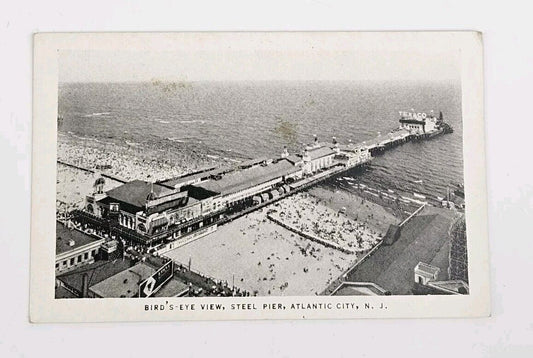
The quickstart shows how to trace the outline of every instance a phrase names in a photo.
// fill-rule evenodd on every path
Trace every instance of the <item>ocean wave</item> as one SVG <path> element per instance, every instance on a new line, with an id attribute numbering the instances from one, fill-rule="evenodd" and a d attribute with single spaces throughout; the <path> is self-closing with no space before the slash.
<path id="1" fill-rule="evenodd" d="M 190 124 L 197 123 L 204 124 L 205 122 L 205 120 L 181 120 L 183 121 L 179 121 L 176 123 L 185 124 Z"/>
<path id="2" fill-rule="evenodd" d="M 176 137 L 168 137 L 167 140 L 174 142 L 181 143 L 185 143 L 186 141 Z"/>
<path id="3" fill-rule="evenodd" d="M 112 113 L 110 112 L 94 112 L 96 113 L 93 113 L 89 114 L 83 116 L 87 118 L 93 117 L 106 116 Z"/>

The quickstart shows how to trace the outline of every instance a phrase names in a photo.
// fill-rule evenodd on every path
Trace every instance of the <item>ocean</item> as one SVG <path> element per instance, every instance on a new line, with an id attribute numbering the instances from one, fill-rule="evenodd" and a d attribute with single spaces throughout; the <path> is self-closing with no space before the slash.
<path id="1" fill-rule="evenodd" d="M 399 112 L 414 108 L 416 112 L 442 111 L 446 122 L 453 126 L 455 132 L 426 141 L 408 143 L 393 149 L 374 159 L 368 169 L 361 173 L 349 172 L 357 181 L 378 189 L 434 196 L 444 196 L 449 183 L 463 183 L 461 92 L 460 83 L 426 82 L 422 83 L 358 82 L 192 82 L 167 83 L 156 81 L 143 83 L 62 83 L 59 87 L 59 114 L 64 118 L 59 128 L 60 134 L 154 149 L 161 148 L 204 155 L 212 159 L 225 158 L 240 160 L 264 156 L 271 157 L 278 156 L 286 145 L 290 152 L 300 151 L 304 144 L 312 142 L 315 133 L 321 141 L 331 140 L 334 135 L 340 143 L 360 142 L 388 132 L 398 126 Z M 327 185 L 351 191 L 354 181 L 341 180 L 329 181 Z"/>

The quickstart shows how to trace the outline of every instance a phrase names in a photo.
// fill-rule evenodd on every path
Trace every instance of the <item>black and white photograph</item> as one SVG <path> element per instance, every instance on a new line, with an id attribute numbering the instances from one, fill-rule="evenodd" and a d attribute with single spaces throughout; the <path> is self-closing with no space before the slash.
<path id="1" fill-rule="evenodd" d="M 406 34 L 376 37 L 376 35 L 308 34 L 258 34 L 210 35 L 205 46 L 159 50 L 144 48 L 70 48 L 57 50 L 56 166 L 55 179 L 55 236 L 42 239 L 55 244 L 54 277 L 54 299 L 60 302 L 79 299 L 182 298 L 194 303 L 194 298 L 314 297 L 425 296 L 470 296 L 468 221 L 465 214 L 470 204 L 465 188 L 464 161 L 462 55 L 459 45 L 438 46 L 440 35 L 422 34 L 419 44 Z M 334 308 L 321 301 L 305 303 L 271 303 L 273 310 Z M 388 310 L 387 304 L 347 300 L 347 309 Z M 243 304 L 244 309 L 258 309 L 254 304 Z M 219 37 L 231 46 L 216 45 Z"/>
<path id="2" fill-rule="evenodd" d="M 0 92 L 2 175 L 2 287 L 0 357 L 184 356 L 325 357 L 531 357 L 533 350 L 532 307 L 527 289 L 533 267 L 531 250 L 533 179 L 529 156 L 533 122 L 528 118 L 533 79 L 533 50 L 529 16 L 524 1 L 496 2 L 444 0 L 430 2 L 418 0 L 369 2 L 316 0 L 254 2 L 239 0 L 86 2 L 24 1 L 0 4 L 0 47 L 2 55 Z"/>

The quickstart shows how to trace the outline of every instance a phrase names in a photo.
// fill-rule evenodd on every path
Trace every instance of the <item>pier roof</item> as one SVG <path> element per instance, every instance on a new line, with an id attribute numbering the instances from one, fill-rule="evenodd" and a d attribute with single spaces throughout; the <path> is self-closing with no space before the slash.
<path id="1" fill-rule="evenodd" d="M 117 187 L 106 192 L 109 197 L 118 201 L 132 205 L 136 207 L 141 208 L 145 205 L 148 194 L 153 190 L 157 197 L 167 196 L 175 191 L 168 186 L 157 183 L 152 183 L 140 180 L 134 180 Z"/>
<path id="2" fill-rule="evenodd" d="M 232 167 L 226 166 L 227 167 L 214 168 L 199 172 L 185 175 L 165 180 L 159 183 L 164 185 L 174 187 L 189 184 L 196 181 L 207 179 L 210 177 L 223 174 L 234 170 L 236 169 Z"/>
<path id="3" fill-rule="evenodd" d="M 328 147 L 324 146 L 323 147 L 313 148 L 308 150 L 309 156 L 310 156 L 312 160 L 320 158 L 331 155 L 335 155 L 335 151 Z"/>
<path id="4" fill-rule="evenodd" d="M 286 159 L 294 164 L 301 162 L 303 160 L 301 156 L 296 154 L 290 154 Z"/>
<path id="5" fill-rule="evenodd" d="M 226 174 L 219 180 L 212 180 L 197 184 L 196 185 L 208 190 L 225 194 L 234 193 L 272 180 L 299 171 L 300 169 L 296 167 L 287 160 L 279 160 L 281 161 L 264 166 L 257 166 L 247 169 L 233 172 Z"/>

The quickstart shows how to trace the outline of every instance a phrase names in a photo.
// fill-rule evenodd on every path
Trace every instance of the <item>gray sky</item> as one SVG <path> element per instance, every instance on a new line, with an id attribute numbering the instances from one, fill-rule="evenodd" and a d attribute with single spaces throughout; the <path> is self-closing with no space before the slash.
<path id="1" fill-rule="evenodd" d="M 211 80 L 218 81 L 233 80 L 237 81 L 266 80 L 375 80 L 417 81 L 424 80 L 440 81 L 459 80 L 458 52 L 424 48 L 406 51 L 377 51 L 297 49 L 288 51 L 227 49 L 164 52 L 158 51 L 108 51 L 61 50 L 59 57 L 59 82 L 104 82 L 149 81 L 155 79 L 166 81 L 200 81 Z"/>

